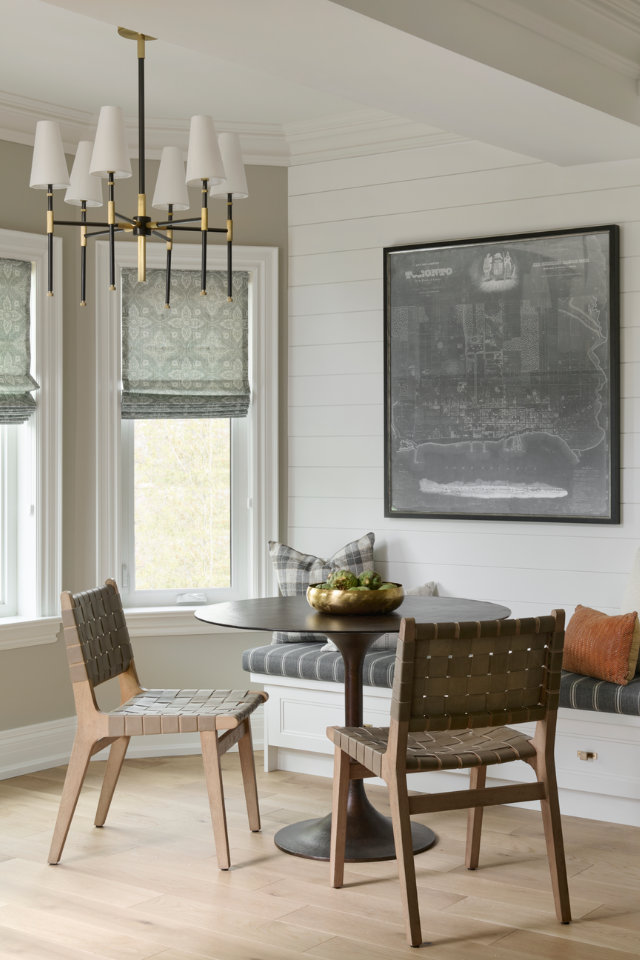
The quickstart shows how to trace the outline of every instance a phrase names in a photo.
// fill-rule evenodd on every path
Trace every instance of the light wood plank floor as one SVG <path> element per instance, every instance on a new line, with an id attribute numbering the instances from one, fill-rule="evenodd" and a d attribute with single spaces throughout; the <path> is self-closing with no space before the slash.
<path id="1" fill-rule="evenodd" d="M 218 872 L 200 757 L 126 761 L 106 827 L 96 830 L 93 821 L 104 764 L 93 761 L 60 865 L 47 866 L 46 857 L 65 771 L 63 767 L 0 782 L 0 956 L 33 960 L 143 960 L 152 956 L 161 960 L 310 960 L 382 960 L 421 955 L 405 943 L 395 862 L 348 866 L 343 890 L 328 887 L 328 866 L 282 854 L 274 846 L 272 836 L 282 825 L 329 812 L 332 788 L 329 779 L 285 773 L 258 774 L 263 826 L 261 835 L 248 831 L 237 753 L 223 757 L 233 868 L 227 873 Z M 423 956 L 450 960 L 623 960 L 640 955 L 640 829 L 573 818 L 564 819 L 574 923 L 563 927 L 555 921 L 540 813 L 497 806 L 486 811 L 480 869 L 471 873 L 464 868 L 465 812 L 444 813 L 422 818 L 437 830 L 439 845 L 416 858 L 424 935 Z M 368 790 L 375 805 L 388 814 L 385 789 L 375 787 Z"/>

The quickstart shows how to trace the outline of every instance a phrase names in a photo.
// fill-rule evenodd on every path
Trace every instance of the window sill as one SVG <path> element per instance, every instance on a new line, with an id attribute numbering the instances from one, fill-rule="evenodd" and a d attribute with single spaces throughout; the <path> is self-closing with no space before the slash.
<path id="1" fill-rule="evenodd" d="M 35 618 L 23 617 L 9 617 L 0 619 L 0 650 L 4 650 L 52 643 L 56 641 L 62 624 L 60 616 Z"/>
<path id="2" fill-rule="evenodd" d="M 209 624 L 199 620 L 194 615 L 196 610 L 201 609 L 203 605 L 190 607 L 125 607 L 124 612 L 131 639 L 146 637 L 170 637 L 238 633 L 248 633 L 252 631 L 243 631 L 233 628 Z"/>
<path id="3" fill-rule="evenodd" d="M 124 612 L 131 638 L 154 637 L 172 637 L 252 632 L 205 623 L 196 619 L 194 614 L 198 607 L 169 607 L 125 608 Z M 0 618 L 0 651 L 5 650 L 53 643 L 57 640 L 62 624 L 59 616 L 41 618 L 15 617 Z"/>

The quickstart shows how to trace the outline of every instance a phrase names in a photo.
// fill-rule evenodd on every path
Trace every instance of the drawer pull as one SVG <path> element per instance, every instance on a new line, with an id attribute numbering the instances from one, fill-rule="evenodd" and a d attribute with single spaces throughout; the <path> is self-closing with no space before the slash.
<path id="1" fill-rule="evenodd" d="M 594 752 L 588 751 L 577 751 L 577 755 L 580 760 L 587 761 L 597 760 L 598 754 Z"/>

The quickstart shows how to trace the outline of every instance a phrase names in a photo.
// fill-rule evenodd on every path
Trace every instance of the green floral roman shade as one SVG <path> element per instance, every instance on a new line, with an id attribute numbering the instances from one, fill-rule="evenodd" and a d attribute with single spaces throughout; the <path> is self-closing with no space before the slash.
<path id="1" fill-rule="evenodd" d="M 173 270 L 171 280 L 171 310 L 165 309 L 165 270 L 147 270 L 147 283 L 138 283 L 136 269 L 125 269 L 122 273 L 122 362 L 123 376 L 122 415 L 123 419 L 178 419 L 246 417 L 251 395 L 248 380 L 248 272 L 233 272 L 233 302 L 227 302 L 226 273 L 213 271 L 207 273 L 208 296 L 201 297 L 200 271 Z"/>
<path id="2" fill-rule="evenodd" d="M 30 307 L 32 266 L 31 261 L 0 259 L 0 424 L 22 423 L 29 419 L 37 405 L 30 392 L 40 387 L 30 373 L 31 361 L 30 338 Z"/>

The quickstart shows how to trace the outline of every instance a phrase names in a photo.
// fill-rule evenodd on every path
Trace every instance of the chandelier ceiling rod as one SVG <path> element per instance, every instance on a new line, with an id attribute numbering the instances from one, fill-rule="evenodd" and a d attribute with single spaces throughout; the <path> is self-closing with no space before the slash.
<path id="1" fill-rule="evenodd" d="M 130 232 L 138 241 L 138 282 L 146 282 L 146 240 L 153 235 L 166 242 L 166 308 L 170 308 L 171 256 L 174 231 L 201 232 L 201 295 L 206 297 L 207 241 L 209 233 L 227 234 L 227 300 L 232 303 L 233 200 L 248 197 L 245 173 L 237 134 L 223 133 L 218 141 L 211 116 L 192 116 L 186 174 L 181 149 L 167 146 L 163 150 L 153 202 L 154 207 L 167 211 L 167 220 L 152 221 L 146 211 L 145 114 L 145 43 L 156 38 L 120 27 L 117 32 L 124 38 L 136 40 L 138 65 L 138 127 L 139 183 L 137 214 L 133 219 L 115 211 L 115 179 L 132 176 L 122 113 L 120 107 L 101 107 L 95 143 L 80 141 L 70 181 L 58 123 L 40 120 L 37 125 L 30 185 L 37 189 L 47 189 L 48 296 L 53 296 L 53 237 L 55 225 L 80 227 L 81 269 L 81 305 L 86 306 L 86 251 L 88 238 L 109 235 L 110 291 L 116 290 L 115 233 Z M 73 221 L 54 219 L 53 190 L 68 186 L 65 201 L 81 207 L 81 219 Z M 227 227 L 208 227 L 208 195 L 211 188 L 211 196 L 227 201 Z M 201 185 L 201 210 L 199 216 L 174 220 L 174 210 L 186 210 L 190 206 L 186 185 Z M 106 178 L 108 185 L 107 221 L 87 221 L 87 206 L 102 206 L 102 189 L 98 178 Z M 98 228 L 89 233 L 86 228 Z"/>

